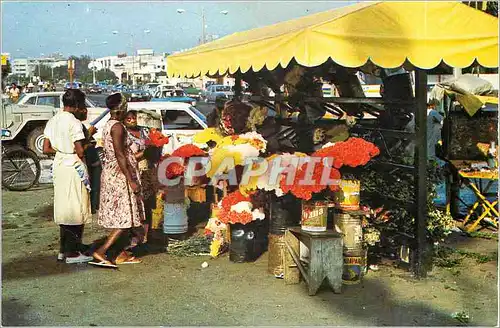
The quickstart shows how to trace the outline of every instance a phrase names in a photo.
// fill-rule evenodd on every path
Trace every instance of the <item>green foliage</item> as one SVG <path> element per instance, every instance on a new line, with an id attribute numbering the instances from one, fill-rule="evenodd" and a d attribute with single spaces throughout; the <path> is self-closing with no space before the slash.
<path id="1" fill-rule="evenodd" d="M 452 268 L 460 265 L 465 258 L 469 258 L 475 260 L 477 264 L 488 263 L 486 262 L 495 261 L 498 257 L 498 253 L 494 252 L 489 254 L 484 254 L 451 248 L 446 246 L 439 246 L 434 248 L 434 264 L 439 267 Z"/>
<path id="2" fill-rule="evenodd" d="M 2 79 L 3 79 L 9 74 L 12 72 L 11 65 L 10 61 L 8 59 L 6 65 L 2 65 L 2 71 L 1 69 Z"/>
<path id="3" fill-rule="evenodd" d="M 468 236 L 472 238 L 478 238 L 489 239 L 493 239 L 498 240 L 498 234 L 496 233 L 483 232 L 479 231 L 476 231 L 472 232 L 468 232 Z"/>
<path id="4" fill-rule="evenodd" d="M 410 235 L 414 235 L 414 225 L 415 219 L 413 213 L 409 212 L 408 205 L 413 204 L 416 200 L 414 176 L 411 172 L 400 170 L 393 170 L 393 172 L 382 171 L 378 169 L 368 168 L 360 174 L 362 198 L 364 203 L 367 203 L 370 207 L 375 208 L 382 206 L 386 209 L 390 211 L 390 219 L 384 225 L 379 227 L 383 234 L 402 233 Z M 444 213 L 435 207 L 433 200 L 436 196 L 436 184 L 442 181 L 444 176 L 443 169 L 438 166 L 436 162 L 429 162 L 427 170 L 428 179 L 427 183 L 428 237 L 434 241 L 442 240 L 450 231 L 454 226 L 454 222 L 452 217 Z"/>

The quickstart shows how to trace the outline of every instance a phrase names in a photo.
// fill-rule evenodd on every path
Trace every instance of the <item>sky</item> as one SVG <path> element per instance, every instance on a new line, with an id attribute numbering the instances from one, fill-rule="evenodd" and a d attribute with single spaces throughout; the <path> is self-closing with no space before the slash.
<path id="1" fill-rule="evenodd" d="M 355 3 L 357 1 L 259 1 L 220 2 L 206 1 L 191 2 L 185 1 L 147 1 L 142 2 L 94 1 L 42 1 L 38 2 L 2 1 L 1 7 L 2 11 L 2 53 L 10 53 L 12 58 L 35 57 L 46 56 L 52 53 L 61 52 L 63 56 L 88 54 L 97 57 L 116 54 L 122 52 L 132 53 L 134 49 L 154 49 L 155 53 L 172 52 L 197 46 L 202 33 L 202 24 L 201 13 L 204 9 L 206 20 L 206 35 L 214 34 L 220 37 L 236 32 L 267 25 Z M 185 9 L 184 13 L 178 14 L 176 9 Z M 227 10 L 226 16 L 220 13 Z"/>

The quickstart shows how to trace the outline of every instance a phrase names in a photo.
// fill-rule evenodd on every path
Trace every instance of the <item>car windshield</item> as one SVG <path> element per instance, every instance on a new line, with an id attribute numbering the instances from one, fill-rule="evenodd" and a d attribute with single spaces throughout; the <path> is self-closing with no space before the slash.
<path id="1" fill-rule="evenodd" d="M 231 91 L 231 87 L 229 86 L 217 86 L 216 89 L 216 91 Z"/>
<path id="2" fill-rule="evenodd" d="M 207 122 L 206 116 L 197 109 L 195 107 L 191 106 L 190 105 L 190 109 L 194 112 L 197 117 L 201 119 L 204 123 L 208 123 Z"/>

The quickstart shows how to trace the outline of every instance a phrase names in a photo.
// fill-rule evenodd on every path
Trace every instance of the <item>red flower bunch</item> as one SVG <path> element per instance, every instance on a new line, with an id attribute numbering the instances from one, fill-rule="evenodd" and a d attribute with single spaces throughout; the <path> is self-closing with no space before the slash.
<path id="1" fill-rule="evenodd" d="M 298 170 L 292 183 L 293 184 L 287 184 L 287 177 L 283 175 L 280 181 L 280 186 L 284 193 L 290 192 L 297 197 L 303 199 L 307 200 L 311 199 L 313 193 L 320 192 L 325 189 L 327 185 L 322 182 L 323 171 L 325 167 L 323 163 L 317 163 L 314 167 L 313 173 L 311 179 L 304 179 L 306 176 L 308 163 L 304 163 Z M 340 180 L 341 176 L 339 171 L 334 168 L 329 168 L 329 179 Z M 328 186 L 333 191 L 338 190 L 339 186 L 338 184 L 332 184 Z M 311 181 L 308 185 L 307 181 Z"/>
<path id="2" fill-rule="evenodd" d="M 380 154 L 379 149 L 372 143 L 361 138 L 353 137 L 345 141 L 335 143 L 335 145 L 321 149 L 312 154 L 312 157 L 332 157 L 334 160 L 333 167 L 340 168 L 343 164 L 351 167 L 356 167 L 362 165 L 366 165 L 370 159 Z"/>
<path id="3" fill-rule="evenodd" d="M 192 144 L 187 144 L 180 147 L 175 150 L 174 151 L 171 156 L 176 157 L 187 158 L 195 156 L 204 156 L 207 154 L 203 150 L 196 146 Z"/>
<path id="4" fill-rule="evenodd" d="M 149 138 L 146 142 L 146 145 L 152 145 L 156 147 L 162 147 L 167 144 L 168 144 L 170 138 L 164 135 L 163 135 L 161 131 L 154 128 L 151 128 L 149 134 Z"/>
<path id="5" fill-rule="evenodd" d="M 231 207 L 241 202 L 251 202 L 250 196 L 244 196 L 238 189 L 237 191 L 230 193 L 224 197 L 221 201 L 221 205 L 218 212 L 218 219 L 222 222 L 226 224 L 231 224 L 238 223 L 245 224 L 249 223 L 253 221 L 253 217 L 252 213 L 246 212 L 239 213 L 231 210 Z"/>
<path id="6" fill-rule="evenodd" d="M 168 179 L 172 179 L 180 176 L 184 174 L 184 170 L 185 170 L 184 166 L 179 163 L 174 162 L 169 164 L 166 169 L 166 176 Z"/>

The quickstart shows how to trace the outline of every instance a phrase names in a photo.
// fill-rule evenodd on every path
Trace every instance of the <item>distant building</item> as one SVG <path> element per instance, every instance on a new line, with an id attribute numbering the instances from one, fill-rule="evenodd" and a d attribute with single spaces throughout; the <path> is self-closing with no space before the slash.
<path id="1" fill-rule="evenodd" d="M 12 74 L 27 77 L 31 76 L 32 72 L 32 68 L 28 59 L 24 58 L 20 58 L 16 59 L 13 59 L 12 64 L 12 66 L 11 70 Z"/>
<path id="2" fill-rule="evenodd" d="M 94 68 L 95 70 L 108 69 L 112 71 L 118 78 L 120 82 L 127 80 L 132 80 L 136 82 L 140 81 L 144 82 L 157 81 L 164 71 L 166 74 L 166 54 L 155 54 L 153 49 L 139 49 L 135 55 L 129 56 L 124 53 L 117 54 L 116 56 L 109 56 L 98 58 L 88 64 L 90 69 Z"/>
<path id="3" fill-rule="evenodd" d="M 65 66 L 67 65 L 67 60 L 60 58 L 45 57 L 41 58 L 16 58 L 12 60 L 12 74 L 27 77 L 37 76 L 37 69 L 39 65 L 44 65 L 53 68 Z"/>

